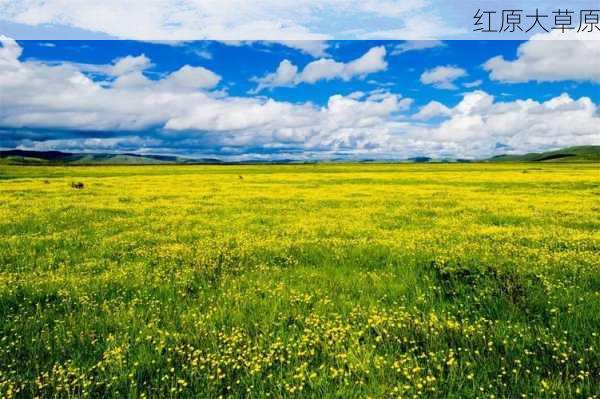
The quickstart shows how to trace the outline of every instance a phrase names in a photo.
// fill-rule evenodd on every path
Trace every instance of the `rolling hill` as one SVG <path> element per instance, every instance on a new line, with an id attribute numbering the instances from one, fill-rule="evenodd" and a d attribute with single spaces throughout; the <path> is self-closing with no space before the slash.
<path id="1" fill-rule="evenodd" d="M 39 151 L 17 150 L 9 150 L 7 151 L 0 151 L 0 163 L 28 165 L 100 165 L 104 164 L 111 165 L 132 165 L 155 164 L 186 164 L 193 163 L 216 164 L 223 162 L 217 159 L 194 159 L 176 156 L 160 155 L 154 155 L 127 153 L 119 154 L 97 153 L 69 153 L 57 151 Z"/>
<path id="2" fill-rule="evenodd" d="M 539 153 L 531 153 L 520 155 L 505 154 L 496 156 L 489 159 L 486 161 L 493 162 L 600 162 L 600 146 L 576 146 L 557 150 Z"/>
<path id="3" fill-rule="evenodd" d="M 289 163 L 306 163 L 306 161 L 286 159 L 269 161 L 261 160 L 251 160 L 236 162 L 228 162 L 213 158 L 198 158 L 198 159 L 167 155 L 158 155 L 127 153 L 114 154 L 110 153 L 71 153 L 56 151 L 41 151 L 19 150 L 12 150 L 0 151 L 0 164 L 27 165 L 145 165 L 168 164 L 247 164 L 270 163 L 278 164 Z M 482 160 L 452 159 L 436 159 L 425 157 L 418 157 L 402 160 L 363 160 L 359 162 L 388 163 L 402 162 L 411 163 L 469 162 L 596 162 L 600 162 L 600 146 L 579 146 L 539 153 L 517 154 L 505 154 Z M 336 159 L 327 162 L 352 162 L 352 160 Z"/>

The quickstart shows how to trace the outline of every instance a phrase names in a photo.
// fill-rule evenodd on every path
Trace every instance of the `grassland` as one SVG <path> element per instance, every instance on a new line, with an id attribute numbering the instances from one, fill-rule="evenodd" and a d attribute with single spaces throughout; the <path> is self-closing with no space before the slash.
<path id="1" fill-rule="evenodd" d="M 42 167 L 0 166 L 0 397 L 308 397 L 599 398 L 600 390 L 600 170 L 598 164 L 534 164 L 214 166 Z M 84 182 L 85 189 L 72 189 L 71 182 Z"/>

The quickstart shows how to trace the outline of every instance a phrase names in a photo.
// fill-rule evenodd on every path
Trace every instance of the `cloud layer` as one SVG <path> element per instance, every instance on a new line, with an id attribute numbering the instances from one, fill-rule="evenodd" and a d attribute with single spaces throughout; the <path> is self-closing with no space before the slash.
<path id="1" fill-rule="evenodd" d="M 156 79 L 150 79 L 146 73 L 154 62 L 143 54 L 133 54 L 102 65 L 31 61 L 21 61 L 22 48 L 14 41 L 1 36 L 0 60 L 0 146 L 44 149 L 122 151 L 215 155 L 224 157 L 253 158 L 324 158 L 341 156 L 396 159 L 419 155 L 473 158 L 493 155 L 501 150 L 521 152 L 579 144 L 600 144 L 598 106 L 588 97 L 574 98 L 566 94 L 541 102 L 528 99 L 504 102 L 481 90 L 466 92 L 453 108 L 435 100 L 415 111 L 412 99 L 382 89 L 345 95 L 332 94 L 324 105 L 279 101 L 266 97 L 232 96 L 223 90 L 222 76 L 204 67 L 187 65 Z M 314 68 L 299 70 L 289 63 L 281 73 L 283 83 L 299 77 L 308 82 L 331 78 L 349 79 L 383 67 L 385 51 L 375 47 L 356 60 L 327 69 L 317 61 Z M 454 79 L 431 73 L 428 80 L 433 84 L 453 83 Z"/>
<path id="2" fill-rule="evenodd" d="M 3 105 L 0 111 L 0 128 L 12 132 L 2 134 L 16 138 L 22 135 L 34 140 L 49 136 L 49 131 L 70 132 L 67 136 L 80 136 L 68 140 L 73 146 L 79 139 L 99 146 L 106 141 L 96 137 L 99 132 L 120 132 L 127 137 L 156 134 L 145 144 L 154 145 L 159 141 L 167 146 L 186 146 L 191 149 L 216 145 L 218 151 L 235 151 L 254 146 L 287 147 L 336 150 L 342 148 L 354 149 L 370 146 L 373 140 L 386 129 L 385 124 L 396 113 L 406 108 L 410 103 L 391 93 L 380 93 L 358 100 L 337 95 L 331 96 L 325 107 L 276 101 L 271 99 L 228 96 L 215 89 L 220 77 L 206 68 L 186 66 L 158 80 L 150 80 L 141 72 L 149 63 L 143 55 L 116 60 L 113 64 L 96 66 L 96 72 L 105 70 L 106 80 L 94 81 L 81 70 L 90 67 L 66 63 L 48 65 L 40 62 L 18 60 L 22 50 L 17 43 L 7 38 L 1 38 L 3 46 L 0 50 L 0 99 Z M 361 60 L 348 69 L 361 71 L 368 67 Z M 110 137 L 112 143 L 121 144 L 125 141 Z M 53 143 L 65 144 L 65 139 Z"/>
<path id="3" fill-rule="evenodd" d="M 447 25 L 448 21 L 434 14 L 429 0 L 331 0 L 325 3 L 318 0 L 264 0 L 252 2 L 240 0 L 136 0 L 125 2 L 118 0 L 107 0 L 94 2 L 73 0 L 0 0 L 0 19 L 30 26 L 60 25 L 95 32 L 101 32 L 115 38 L 139 40 L 272 40 L 279 41 L 302 40 L 320 40 L 330 38 L 343 29 L 357 29 L 363 33 L 369 33 L 371 25 L 377 26 L 384 22 L 396 27 L 404 26 L 407 31 L 413 32 L 427 22 L 427 37 L 443 32 L 456 31 Z M 336 28 L 331 26 L 332 20 L 340 21 L 342 25 Z"/>
<path id="4" fill-rule="evenodd" d="M 423 144 L 428 143 L 428 148 L 435 148 L 443 143 L 444 151 L 463 155 L 493 153 L 497 147 L 502 147 L 504 151 L 524 152 L 577 145 L 592 144 L 600 144 L 600 119 L 597 105 L 586 97 L 575 100 L 566 93 L 544 102 L 529 100 L 519 100 L 508 102 L 496 102 L 493 96 L 483 91 L 475 91 L 464 95 L 463 100 L 451 109 L 433 101 L 422 108 L 416 116 L 420 119 L 428 119 L 441 116 L 444 120 L 435 126 L 426 129 L 427 133 L 419 131 L 415 138 L 421 137 Z"/>

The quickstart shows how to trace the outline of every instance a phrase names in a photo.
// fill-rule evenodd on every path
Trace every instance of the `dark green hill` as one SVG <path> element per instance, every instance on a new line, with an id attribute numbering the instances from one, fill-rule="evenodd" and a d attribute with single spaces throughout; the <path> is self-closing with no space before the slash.
<path id="1" fill-rule="evenodd" d="M 493 162 L 600 162 L 600 146 L 576 146 L 557 150 L 539 153 L 531 153 L 520 155 L 505 154 L 496 156 L 489 159 L 486 161 Z"/>

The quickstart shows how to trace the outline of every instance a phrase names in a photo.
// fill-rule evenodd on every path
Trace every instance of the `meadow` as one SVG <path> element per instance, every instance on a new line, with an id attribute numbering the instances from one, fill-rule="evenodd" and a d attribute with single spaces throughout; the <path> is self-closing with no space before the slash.
<path id="1" fill-rule="evenodd" d="M 168 166 L 99 166 L 55 167 L 0 166 L 0 397 L 259 398 L 307 397 L 375 398 L 600 398 L 600 164 L 480 164 Z M 71 186 L 76 181 L 85 184 L 81 190 Z"/>

